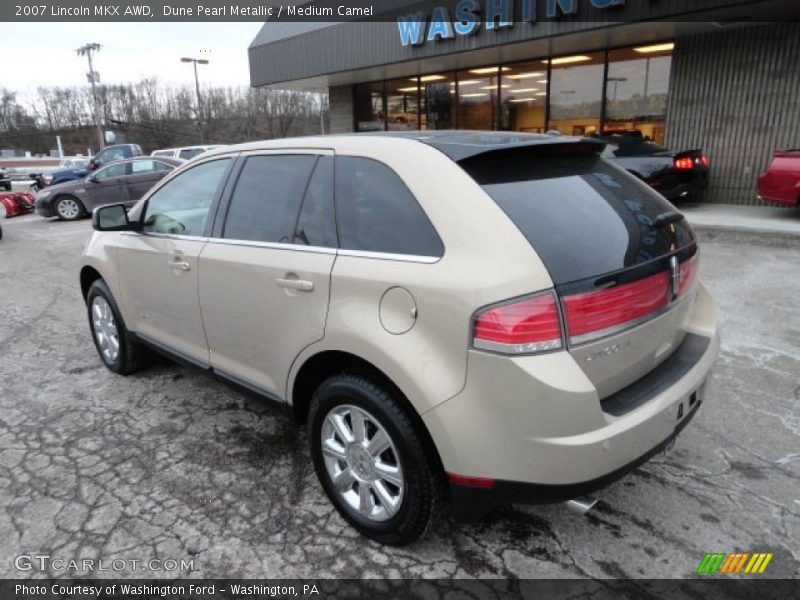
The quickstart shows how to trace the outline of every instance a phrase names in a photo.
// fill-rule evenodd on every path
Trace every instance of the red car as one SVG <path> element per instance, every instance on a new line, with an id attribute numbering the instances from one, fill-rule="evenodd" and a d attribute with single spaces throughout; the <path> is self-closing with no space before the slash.
<path id="1" fill-rule="evenodd" d="M 758 187 L 759 199 L 766 203 L 790 206 L 800 206 L 800 149 L 792 149 L 775 151 L 772 162 L 766 172 L 759 179 Z"/>

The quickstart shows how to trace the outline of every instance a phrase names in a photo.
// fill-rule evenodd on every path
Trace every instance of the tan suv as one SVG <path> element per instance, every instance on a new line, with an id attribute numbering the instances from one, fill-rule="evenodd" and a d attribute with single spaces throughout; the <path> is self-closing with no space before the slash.
<path id="1" fill-rule="evenodd" d="M 128 375 L 142 364 L 146 348 L 156 350 L 286 406 L 297 419 L 308 424 L 312 458 L 323 488 L 340 513 L 362 534 L 386 544 L 408 543 L 422 534 L 443 502 L 459 518 L 477 517 L 501 503 L 550 502 L 582 497 L 612 482 L 668 446 L 699 408 L 719 344 L 713 300 L 697 279 L 698 251 L 695 233 L 672 205 L 637 179 L 600 157 L 601 142 L 539 135 L 450 132 L 412 132 L 399 134 L 333 136 L 260 142 L 215 150 L 173 172 L 127 213 L 121 205 L 96 209 L 93 234 L 84 251 L 80 280 L 97 349 L 108 369 Z"/>

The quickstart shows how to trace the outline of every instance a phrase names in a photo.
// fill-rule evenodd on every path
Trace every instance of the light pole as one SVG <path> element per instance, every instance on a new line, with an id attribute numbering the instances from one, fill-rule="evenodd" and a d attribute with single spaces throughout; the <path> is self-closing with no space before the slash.
<path id="1" fill-rule="evenodd" d="M 97 43 L 89 43 L 75 50 L 79 56 L 88 56 L 89 72 L 87 76 L 92 88 L 93 99 L 94 103 L 94 118 L 98 136 L 99 145 L 99 149 L 103 148 L 105 143 L 100 116 L 100 110 L 96 87 L 96 84 L 99 80 L 99 73 L 95 72 L 93 68 L 92 55 L 93 52 L 97 52 L 103 47 Z"/>
<path id="2" fill-rule="evenodd" d="M 198 76 L 197 64 L 206 65 L 210 62 L 206 59 L 198 59 L 186 57 L 181 58 L 181 62 L 188 63 L 193 63 L 198 107 L 200 138 L 200 145 L 204 144 L 204 116 Z"/>
<path id="3" fill-rule="evenodd" d="M 613 101 L 616 101 L 617 99 L 618 84 L 621 82 L 626 82 L 629 80 L 625 77 L 608 77 L 606 81 L 614 83 L 614 88 Z"/>

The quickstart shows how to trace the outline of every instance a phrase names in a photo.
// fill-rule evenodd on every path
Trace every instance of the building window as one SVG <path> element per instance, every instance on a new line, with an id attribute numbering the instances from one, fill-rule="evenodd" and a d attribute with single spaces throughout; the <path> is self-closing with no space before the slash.
<path id="1" fill-rule="evenodd" d="M 606 87 L 605 131 L 625 131 L 660 144 L 664 143 L 665 127 L 673 44 L 659 44 L 655 45 L 611 51 L 609 55 L 608 75 Z"/>
<path id="2" fill-rule="evenodd" d="M 355 86 L 355 118 L 357 131 L 439 129 L 503 130 L 535 133 L 556 130 L 563 134 L 579 136 L 624 131 L 663 145 L 672 56 L 674 43 L 660 43 L 652 45 L 470 69 L 461 71 L 438 73 Z"/>
<path id="3" fill-rule="evenodd" d="M 540 61 L 531 62 L 508 65 L 501 75 L 501 129 L 505 130 L 535 133 L 543 133 L 546 128 L 547 66 Z"/>
<path id="4" fill-rule="evenodd" d="M 456 90 L 455 73 L 448 73 L 427 75 L 420 78 L 422 104 L 421 129 L 456 129 Z"/>
<path id="5" fill-rule="evenodd" d="M 458 128 L 476 130 L 494 130 L 498 128 L 497 102 L 498 80 L 500 72 L 500 67 L 487 67 L 458 72 Z"/>
<path id="6" fill-rule="evenodd" d="M 381 131 L 385 130 L 385 119 L 386 111 L 385 109 L 384 82 L 376 82 L 378 83 L 362 84 L 355 86 L 354 97 L 354 107 L 356 130 L 360 132 L 371 131 Z"/>
<path id="7" fill-rule="evenodd" d="M 550 121 L 547 127 L 566 135 L 587 135 L 599 133 L 602 109 L 603 80 L 605 65 L 605 53 L 587 53 L 578 55 L 555 58 L 551 60 L 550 91 Z M 542 61 L 544 67 L 548 61 Z"/>
<path id="8" fill-rule="evenodd" d="M 415 130 L 419 128 L 419 78 L 415 77 L 388 81 L 386 85 L 387 111 L 387 122 L 388 130 Z"/>

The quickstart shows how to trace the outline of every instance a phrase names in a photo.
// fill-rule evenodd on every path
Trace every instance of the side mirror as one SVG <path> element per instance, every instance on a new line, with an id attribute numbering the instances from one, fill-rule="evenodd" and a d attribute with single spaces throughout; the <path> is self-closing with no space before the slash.
<path id="1" fill-rule="evenodd" d="M 88 165 L 88 170 L 93 171 L 98 169 L 100 165 L 100 163 L 95 161 L 96 160 L 91 160 Z"/>
<path id="2" fill-rule="evenodd" d="M 128 218 L 127 211 L 123 204 L 115 204 L 98 207 L 93 211 L 92 220 L 93 230 L 106 232 L 119 231 L 131 231 L 138 230 L 137 224 L 131 223 Z"/>

